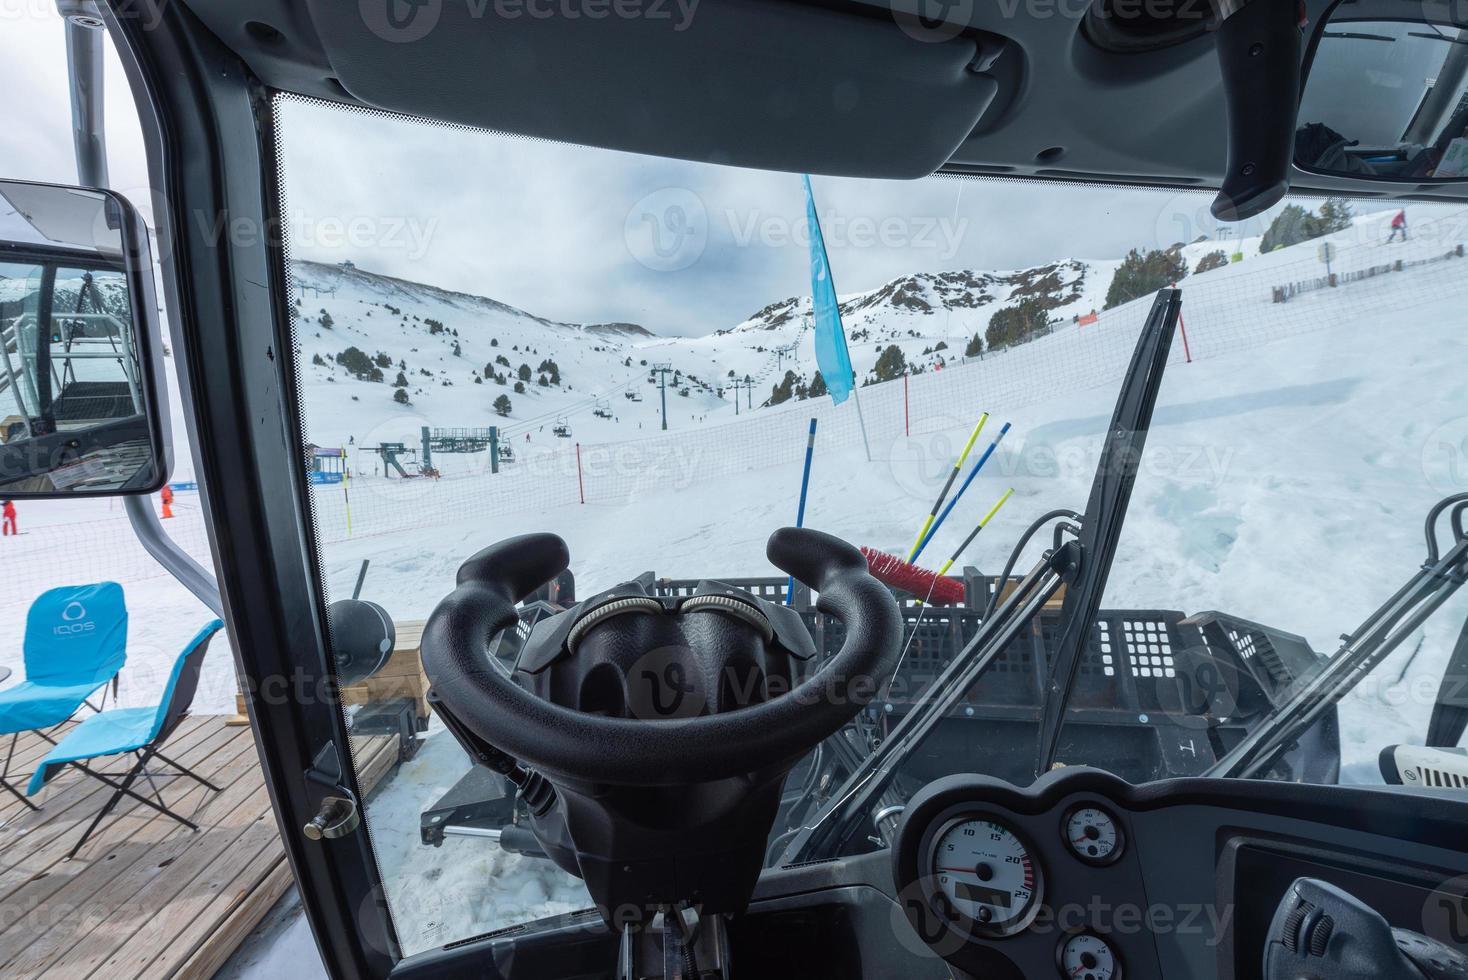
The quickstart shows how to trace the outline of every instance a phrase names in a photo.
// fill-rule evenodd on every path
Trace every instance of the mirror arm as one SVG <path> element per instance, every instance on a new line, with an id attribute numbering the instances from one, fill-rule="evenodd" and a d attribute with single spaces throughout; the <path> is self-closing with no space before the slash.
<path id="1" fill-rule="evenodd" d="M 79 184 L 102 189 L 109 186 L 104 119 L 104 65 L 103 22 L 94 0 L 57 0 L 58 13 L 64 18 L 75 156 Z"/>
<path id="2" fill-rule="evenodd" d="M 217 616 L 224 617 L 223 605 L 216 578 L 183 550 L 168 536 L 152 508 L 149 497 L 129 496 L 123 498 L 125 509 L 135 534 L 152 557 Z"/>
<path id="3" fill-rule="evenodd" d="M 1227 172 L 1210 211 L 1222 221 L 1240 221 L 1263 212 L 1283 198 L 1288 189 L 1299 100 L 1301 36 L 1296 0 L 1213 0 L 1220 21 L 1215 40 L 1226 101 L 1228 140 Z"/>
<path id="4" fill-rule="evenodd" d="M 103 22 L 94 0 L 57 0 L 58 11 L 65 20 L 74 144 L 79 184 L 105 189 L 109 182 L 103 109 L 104 77 Z M 135 535 L 150 555 L 216 615 L 224 617 L 223 605 L 216 578 L 183 550 L 166 534 L 147 497 L 128 496 L 123 498 L 124 506 Z"/>

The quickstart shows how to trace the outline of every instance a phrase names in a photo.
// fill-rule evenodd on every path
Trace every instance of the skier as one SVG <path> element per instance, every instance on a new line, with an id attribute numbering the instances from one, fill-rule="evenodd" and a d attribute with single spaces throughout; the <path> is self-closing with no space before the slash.
<path id="1" fill-rule="evenodd" d="M 528 430 L 525 434 L 525 439 L 527 443 L 531 441 L 531 436 Z"/>
<path id="2" fill-rule="evenodd" d="M 172 506 L 174 495 L 170 485 L 165 484 L 160 493 L 162 508 L 161 519 L 167 519 L 173 518 Z"/>
<path id="3" fill-rule="evenodd" d="M 1392 220 L 1391 225 L 1391 233 L 1386 243 L 1392 243 L 1400 232 L 1403 243 L 1407 240 L 1407 224 L 1404 209 L 1401 209 Z"/>
<path id="4" fill-rule="evenodd" d="M 6 498 L 0 505 L 0 531 L 4 536 L 19 535 L 16 517 L 16 509 L 12 500 Z"/>

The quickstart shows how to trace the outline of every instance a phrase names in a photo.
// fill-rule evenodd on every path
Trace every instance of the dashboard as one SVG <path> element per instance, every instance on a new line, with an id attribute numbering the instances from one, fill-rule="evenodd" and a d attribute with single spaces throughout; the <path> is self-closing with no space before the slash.
<path id="1" fill-rule="evenodd" d="M 1468 950 L 1468 791 L 1348 787 L 1246 780 L 1190 779 L 1131 785 L 1101 771 L 1076 767 L 1057 770 L 1023 788 L 987 776 L 955 775 L 932 782 L 909 799 L 891 847 L 849 856 L 824 857 L 764 872 L 746 913 L 728 922 L 734 980 L 797 977 L 814 980 L 1248 980 L 1262 976 L 1265 944 L 1276 913 L 1297 877 L 1322 880 L 1364 901 L 1392 925 Z M 584 910 L 407 957 L 394 968 L 392 980 L 536 980 L 608 976 L 620 942 L 595 910 Z M 1402 974 L 1318 970 L 1296 975 L 1402 979 Z M 1462 980 L 1467 972 L 1436 974 Z"/>
<path id="2" fill-rule="evenodd" d="M 1262 976 L 1263 951 L 1273 915 L 1295 878 L 1315 877 L 1352 892 L 1395 925 L 1465 949 L 1468 940 L 1468 794 L 1306 785 L 1260 781 L 1190 779 L 1131 786 L 1100 770 L 1058 769 L 1025 789 L 989 777 L 958 775 L 935 781 L 913 797 L 905 810 L 891 857 L 895 898 L 918 938 L 961 976 L 992 980 L 1194 978 L 1241 980 Z"/>

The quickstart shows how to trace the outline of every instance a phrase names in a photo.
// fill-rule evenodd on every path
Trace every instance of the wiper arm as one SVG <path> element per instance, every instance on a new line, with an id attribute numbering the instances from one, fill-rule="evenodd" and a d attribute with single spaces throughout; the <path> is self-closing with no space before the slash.
<path id="1" fill-rule="evenodd" d="M 1061 611 L 1062 630 L 1048 678 L 1041 709 L 1035 776 L 1048 771 L 1053 764 L 1074 679 L 1095 624 L 1124 522 L 1180 312 L 1181 290 L 1160 289 L 1135 347 L 1129 370 L 1119 393 L 1085 513 L 1080 546 L 1083 559 L 1077 582 L 1067 592 Z"/>
<path id="2" fill-rule="evenodd" d="M 986 618 L 973 638 L 933 682 L 930 696 L 910 710 L 881 745 L 848 778 L 817 817 L 795 834 L 778 862 L 785 865 L 802 859 L 803 854 L 824 848 L 832 838 L 839 839 L 848 823 L 866 812 L 874 798 L 879 795 L 895 770 L 964 696 L 1010 642 L 1074 572 L 1079 562 L 1078 546 L 1073 540 L 1046 554 L 999 605 L 993 615 Z"/>
<path id="3" fill-rule="evenodd" d="M 1428 559 L 1417 573 L 1354 631 L 1343 638 L 1344 644 L 1321 670 L 1306 679 L 1290 699 L 1273 710 L 1254 730 L 1204 774 L 1210 776 L 1241 778 L 1258 777 L 1268 772 L 1282 755 L 1330 709 L 1354 689 L 1361 680 L 1440 608 L 1463 584 L 1468 573 L 1468 538 L 1464 531 L 1463 516 L 1468 507 L 1468 494 L 1458 494 L 1437 504 L 1429 514 L 1426 527 Z M 1435 526 L 1439 516 L 1451 506 L 1452 546 L 1440 555 Z"/>

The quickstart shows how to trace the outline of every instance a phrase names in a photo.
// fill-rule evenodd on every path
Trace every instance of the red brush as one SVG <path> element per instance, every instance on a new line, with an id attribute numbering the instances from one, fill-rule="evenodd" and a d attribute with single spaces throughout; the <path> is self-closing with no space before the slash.
<path id="1" fill-rule="evenodd" d="M 961 580 L 952 577 L 944 576 L 906 561 L 895 555 L 863 546 L 860 551 L 866 557 L 872 575 L 887 586 L 910 593 L 925 601 L 938 605 L 960 605 L 965 597 L 965 589 Z"/>

